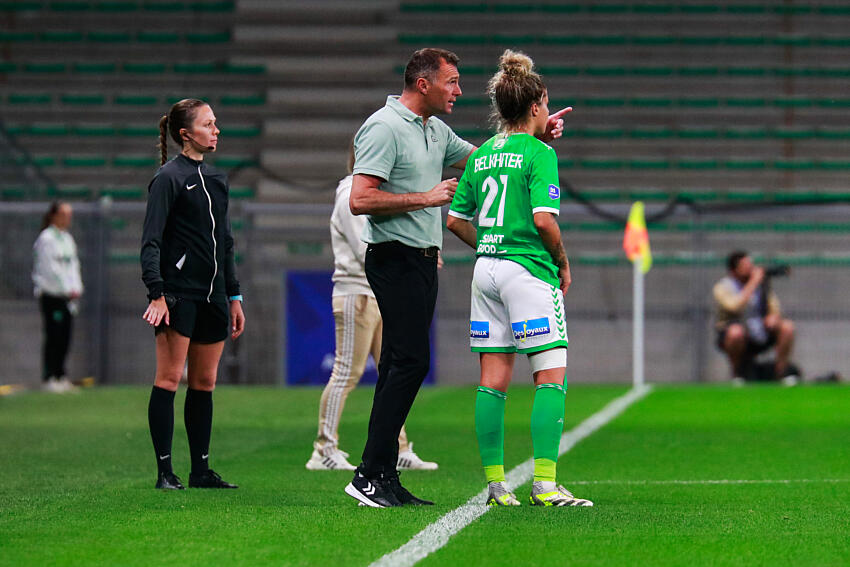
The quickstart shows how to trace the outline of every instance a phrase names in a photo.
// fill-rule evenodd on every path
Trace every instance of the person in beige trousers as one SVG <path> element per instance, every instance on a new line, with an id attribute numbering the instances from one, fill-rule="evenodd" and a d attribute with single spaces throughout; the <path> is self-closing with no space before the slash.
<path id="1" fill-rule="evenodd" d="M 322 394 L 319 406 L 319 419 L 317 436 L 313 443 L 313 452 L 305 467 L 309 470 L 355 470 L 354 466 L 347 460 L 348 454 L 339 448 L 338 429 L 346 398 L 362 377 L 369 354 L 377 362 L 380 358 L 383 325 L 377 302 L 366 278 L 364 265 L 366 245 L 360 238 L 367 217 L 351 215 L 349 204 L 352 177 L 350 174 L 339 182 L 336 192 L 335 203 L 330 222 L 330 226 L 335 265 L 332 304 L 335 323 L 336 346 L 334 363 L 330 378 Z M 423 461 L 413 450 L 403 426 L 399 436 L 398 469 L 436 470 L 438 463 Z M 349 160 L 349 173 L 353 165 L 353 151 Z"/>

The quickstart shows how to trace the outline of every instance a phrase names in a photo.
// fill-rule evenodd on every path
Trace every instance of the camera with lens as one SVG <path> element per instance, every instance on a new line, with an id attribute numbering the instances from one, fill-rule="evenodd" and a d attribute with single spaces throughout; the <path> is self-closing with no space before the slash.
<path id="1" fill-rule="evenodd" d="M 785 277 L 789 275 L 791 270 L 790 266 L 786 264 L 782 265 L 778 265 L 767 267 L 765 270 L 765 278 L 778 277 Z"/>

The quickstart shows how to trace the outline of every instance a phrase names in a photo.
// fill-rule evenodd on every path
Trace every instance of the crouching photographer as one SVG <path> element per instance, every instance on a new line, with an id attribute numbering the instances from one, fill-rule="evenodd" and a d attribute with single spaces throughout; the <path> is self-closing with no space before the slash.
<path id="1" fill-rule="evenodd" d="M 727 258 L 727 275 L 715 284 L 713 291 L 716 309 L 717 346 L 728 356 L 734 380 L 776 379 L 790 385 L 797 383 L 799 371 L 790 361 L 795 335 L 794 324 L 788 319 L 782 317 L 778 298 L 771 289 L 770 282 L 773 277 L 787 276 L 790 272 L 788 265 L 765 268 L 754 264 L 750 256 L 745 251 L 734 251 Z M 775 346 L 775 361 L 765 377 L 756 361 L 756 356 Z"/>

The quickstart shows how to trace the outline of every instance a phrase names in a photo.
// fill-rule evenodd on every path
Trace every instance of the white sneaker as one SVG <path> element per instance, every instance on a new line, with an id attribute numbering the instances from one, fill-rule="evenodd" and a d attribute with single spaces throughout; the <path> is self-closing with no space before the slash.
<path id="1" fill-rule="evenodd" d="M 354 471 L 356 467 L 349 463 L 341 451 L 335 450 L 328 455 L 323 455 L 314 449 L 310 458 L 305 466 L 309 470 L 341 470 Z"/>
<path id="2" fill-rule="evenodd" d="M 50 378 L 42 384 L 41 389 L 46 392 L 57 394 L 65 393 L 65 389 L 59 379 Z"/>
<path id="3" fill-rule="evenodd" d="M 593 507 L 593 502 L 585 499 L 577 498 L 569 491 L 561 485 L 557 485 L 552 491 L 550 486 L 545 486 L 549 483 L 539 482 L 533 482 L 531 494 L 529 499 L 531 504 L 535 506 L 577 507 Z"/>
<path id="4" fill-rule="evenodd" d="M 788 375 L 782 378 L 780 382 L 783 386 L 788 387 L 792 387 L 798 385 L 800 381 L 799 376 L 791 374 L 793 375 Z"/>
<path id="5" fill-rule="evenodd" d="M 398 470 L 437 470 L 439 465 L 435 462 L 423 461 L 413 450 L 413 443 L 410 443 L 407 451 L 399 453 L 398 457 L 397 466 Z"/>
<path id="6" fill-rule="evenodd" d="M 78 391 L 78 387 L 73 384 L 66 376 L 62 376 L 58 381 L 63 393 L 74 392 Z"/>

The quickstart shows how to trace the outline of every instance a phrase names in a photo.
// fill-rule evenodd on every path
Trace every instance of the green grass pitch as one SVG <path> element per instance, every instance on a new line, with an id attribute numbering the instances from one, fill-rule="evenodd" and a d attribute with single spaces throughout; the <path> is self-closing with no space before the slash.
<path id="1" fill-rule="evenodd" d="M 422 457 L 439 461 L 438 472 L 404 472 L 401 479 L 415 494 L 437 501 L 436 507 L 381 510 L 359 508 L 342 492 L 350 473 L 305 471 L 315 430 L 319 389 L 220 388 L 216 393 L 211 465 L 227 479 L 242 485 L 238 491 L 193 490 L 165 493 L 154 490 L 154 457 L 145 421 L 149 388 L 113 386 L 62 396 L 32 392 L 0 398 L 0 565 L 302 565 L 365 566 L 398 547 L 428 525 L 484 488 L 473 428 L 474 388 L 435 387 L 423 389 L 408 421 L 408 433 Z M 656 386 L 649 395 L 567 453 L 560 461 L 558 478 L 578 495 L 595 500 L 595 508 L 551 509 L 492 509 L 419 564 L 428 565 L 850 565 L 850 390 L 845 386 L 796 387 Z M 529 425 L 532 388 L 514 387 L 507 401 L 506 469 L 531 457 Z M 568 389 L 565 428 L 570 429 L 621 394 L 626 388 L 576 385 Z M 362 449 L 371 399 L 370 389 L 357 389 L 348 400 L 341 430 L 342 447 L 356 457 Z M 175 471 L 187 481 L 188 453 L 182 421 L 182 389 L 176 399 Z M 517 491 L 522 502 L 527 502 L 528 484 Z"/>

